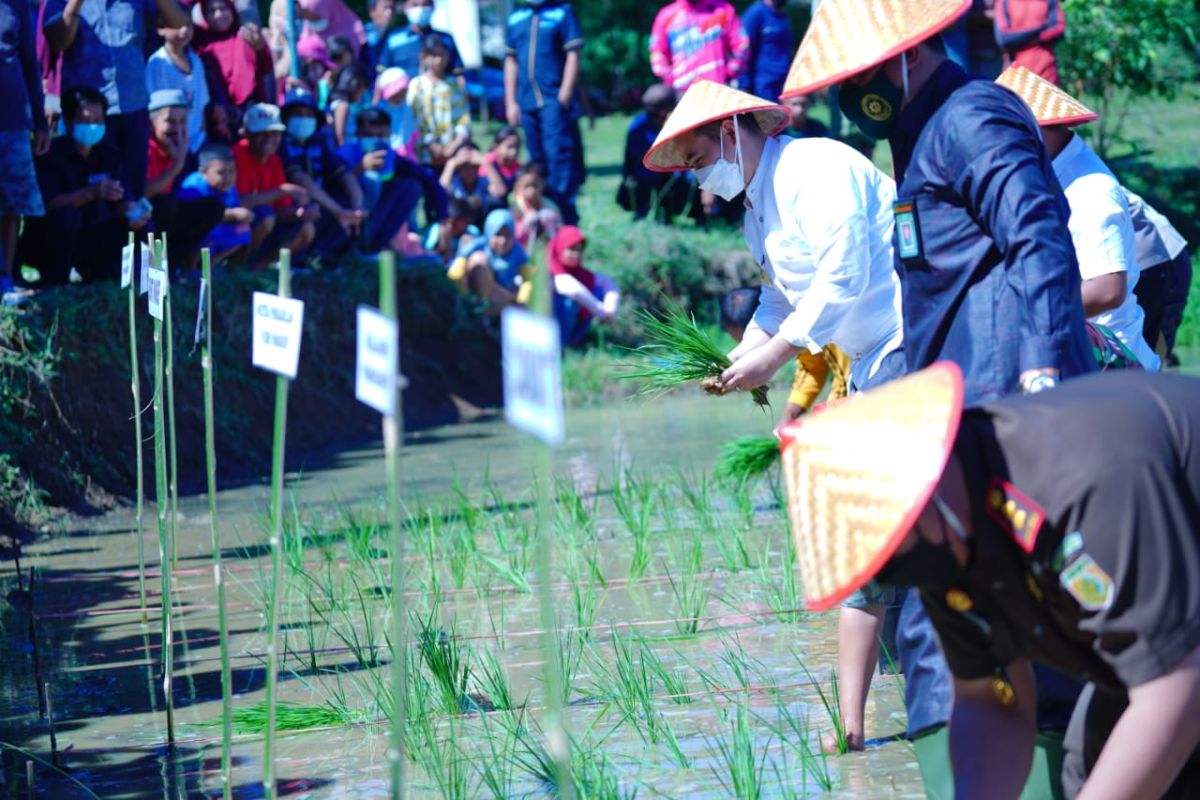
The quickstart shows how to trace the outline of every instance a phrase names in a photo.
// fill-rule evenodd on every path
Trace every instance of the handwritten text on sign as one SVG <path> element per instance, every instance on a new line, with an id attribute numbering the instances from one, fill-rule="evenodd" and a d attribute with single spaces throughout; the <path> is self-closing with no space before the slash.
<path id="1" fill-rule="evenodd" d="M 253 336 L 252 365 L 292 378 L 297 375 L 304 307 L 303 301 L 260 292 L 253 294 Z"/>
<path id="2" fill-rule="evenodd" d="M 163 270 L 152 268 L 147 271 L 147 284 L 149 313 L 153 318 L 161 321 L 164 317 L 164 301 L 167 289 L 167 273 Z"/>
<path id="3" fill-rule="evenodd" d="M 135 245 L 131 243 L 126 245 L 122 248 L 121 265 L 121 280 L 120 284 L 121 288 L 125 288 L 129 287 L 132 281 L 133 275 L 135 252 Z"/>
<path id="4" fill-rule="evenodd" d="M 360 305 L 357 310 L 357 348 L 355 394 L 357 399 L 388 417 L 393 416 L 396 403 L 398 360 L 398 334 L 396 322 L 370 307 Z"/>
<path id="5" fill-rule="evenodd" d="M 502 348 L 503 352 L 505 413 L 510 424 L 553 445 L 561 443 L 564 437 L 564 420 L 561 375 L 561 350 L 558 324 L 553 320 L 521 309 L 509 308 L 502 313 Z"/>

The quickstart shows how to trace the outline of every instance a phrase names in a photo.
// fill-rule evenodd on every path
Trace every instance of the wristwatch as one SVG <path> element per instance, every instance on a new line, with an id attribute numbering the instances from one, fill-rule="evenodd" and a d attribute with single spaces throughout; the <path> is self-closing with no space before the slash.
<path id="1" fill-rule="evenodd" d="M 1057 380 L 1053 375 L 1045 373 L 1038 373 L 1022 382 L 1021 389 L 1023 394 L 1035 394 L 1045 390 L 1054 388 L 1057 384 Z"/>

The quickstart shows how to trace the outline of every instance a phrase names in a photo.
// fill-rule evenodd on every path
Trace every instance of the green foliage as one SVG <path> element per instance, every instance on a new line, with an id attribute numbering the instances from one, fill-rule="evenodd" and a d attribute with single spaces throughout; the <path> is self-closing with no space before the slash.
<path id="1" fill-rule="evenodd" d="M 1065 0 L 1064 9 L 1068 22 L 1066 38 L 1057 49 L 1064 86 L 1075 92 L 1083 92 L 1102 117 L 1094 127 L 1097 150 L 1103 155 L 1120 139 L 1131 97 L 1159 96 L 1169 99 L 1176 97 L 1183 84 L 1195 74 L 1195 61 L 1186 52 L 1196 44 L 1195 32 L 1198 16 L 1195 5 L 1188 0 Z"/>

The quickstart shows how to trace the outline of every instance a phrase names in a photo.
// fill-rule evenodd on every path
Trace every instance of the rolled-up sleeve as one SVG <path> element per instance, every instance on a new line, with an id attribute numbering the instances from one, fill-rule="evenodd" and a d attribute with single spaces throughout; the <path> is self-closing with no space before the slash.
<path id="1" fill-rule="evenodd" d="M 1029 114 L 1022 115 L 996 101 L 991 107 L 983 107 L 971 126 L 962 132 L 961 147 L 947 148 L 972 155 L 970 159 L 958 159 L 955 187 L 968 211 L 995 243 L 1002 255 L 1008 287 L 1021 298 L 1022 313 L 1018 322 L 1022 339 L 1019 368 L 1023 371 L 1063 363 L 1074 342 L 1073 304 L 1080 304 L 1078 265 L 1067 225 L 1069 209 L 1049 170 L 1048 157 Z"/>
<path id="2" fill-rule="evenodd" d="M 760 329 L 773 336 L 780 331 L 780 326 L 792 311 L 791 305 L 785 296 L 777 288 L 770 284 L 764 284 L 761 290 L 759 304 L 747 329 L 747 333 L 756 329 Z"/>

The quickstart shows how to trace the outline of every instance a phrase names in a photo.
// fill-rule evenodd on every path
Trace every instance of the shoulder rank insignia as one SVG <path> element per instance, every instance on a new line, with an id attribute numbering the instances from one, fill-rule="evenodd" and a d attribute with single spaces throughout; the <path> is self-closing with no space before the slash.
<path id="1" fill-rule="evenodd" d="M 1045 518 L 1044 510 L 1031 500 L 1012 484 L 999 478 L 993 478 L 989 486 L 985 500 L 985 508 L 988 514 L 999 527 L 1011 536 L 1024 552 L 1032 554 L 1041 525 Z"/>
<path id="2" fill-rule="evenodd" d="M 1088 553 L 1084 553 L 1059 574 L 1059 582 L 1067 592 L 1071 594 L 1083 609 L 1090 611 L 1105 611 L 1111 604 L 1114 592 L 1112 579 Z"/>

